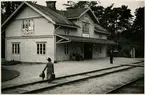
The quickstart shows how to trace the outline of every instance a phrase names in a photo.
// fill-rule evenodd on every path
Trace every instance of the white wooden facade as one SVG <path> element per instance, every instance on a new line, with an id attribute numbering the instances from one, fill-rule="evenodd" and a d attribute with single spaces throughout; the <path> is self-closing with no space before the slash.
<path id="1" fill-rule="evenodd" d="M 47 62 L 46 60 L 49 56 L 52 60 L 53 61 L 58 61 L 69 60 L 69 57 L 71 53 L 75 50 L 76 50 L 83 54 L 84 56 L 84 44 L 86 43 L 76 42 L 78 43 L 71 41 L 73 42 L 57 44 L 56 41 L 56 34 L 59 35 L 63 34 L 64 35 L 78 36 L 82 37 L 83 36 L 82 29 L 82 23 L 85 19 L 89 20 L 89 32 L 88 37 L 90 38 L 107 39 L 107 35 L 94 32 L 94 22 L 87 12 L 78 19 L 74 21 L 73 22 L 80 27 L 76 29 L 63 27 L 61 25 L 59 28 L 54 25 L 53 23 L 37 12 L 31 8 L 30 7 L 26 7 L 22 12 L 21 11 L 17 17 L 13 20 L 11 24 L 10 23 L 6 29 L 5 28 L 6 34 L 6 47 L 5 51 L 6 59 L 7 61 L 16 60 L 14 61 L 31 62 L 43 62 L 43 63 Z M 95 47 L 99 45 L 95 43 L 96 44 L 92 44 L 92 58 L 106 57 L 107 55 L 107 45 L 105 44 L 101 44 L 101 52 L 98 52 Z M 23 33 L 22 27 L 23 20 L 27 20 L 25 19 L 32 19 L 34 28 L 31 34 Z M 37 44 L 40 43 L 45 43 L 45 53 L 43 54 L 38 54 L 37 51 Z M 19 50 L 20 50 L 18 54 L 13 54 L 13 44 L 17 43 L 15 44 L 19 43 Z M 66 43 L 68 46 L 68 52 L 69 53 L 65 54 L 65 48 L 64 50 Z M 69 31 L 69 33 L 67 35 L 65 31 Z M 101 34 L 101 38 L 100 36 Z"/>
<path id="2" fill-rule="evenodd" d="M 105 34 L 95 33 L 94 28 L 95 26 L 94 25 L 95 23 L 89 15 L 87 12 L 86 14 L 85 14 L 81 17 L 78 19 L 74 21 L 73 22 L 77 25 L 81 27 L 79 28 L 75 31 L 75 29 L 69 29 L 59 28 L 56 32 L 56 34 L 61 34 L 65 35 L 65 32 L 66 30 L 69 31 L 69 34 L 66 34 L 66 35 L 79 36 L 83 37 L 82 27 L 82 23 L 86 18 L 88 19 L 90 24 L 89 27 L 89 38 L 94 38 L 103 39 L 107 39 L 107 35 Z M 56 60 L 60 61 L 65 60 L 69 60 L 69 57 L 71 56 L 69 56 L 72 52 L 77 51 L 83 54 L 84 56 L 84 43 L 67 43 L 68 45 L 68 54 L 65 54 L 65 48 L 64 50 L 65 44 L 57 44 L 56 47 Z M 99 44 L 101 47 L 101 52 L 97 52 L 96 50 L 97 46 L 96 48 L 97 45 L 96 44 L 92 44 L 92 58 L 95 58 L 93 59 L 97 58 L 106 57 L 107 55 L 107 45 L 103 44 L 101 44 L 103 45 Z M 100 38 L 99 35 L 103 36 Z"/>
<path id="3" fill-rule="evenodd" d="M 25 62 L 48 62 L 45 60 L 49 57 L 51 57 L 53 61 L 54 59 L 54 25 L 47 20 L 39 14 L 35 12 L 35 11 L 28 7 L 24 9 L 15 19 L 7 28 L 6 31 L 6 60 L 9 60 L 7 61 L 13 60 Z M 23 35 L 22 32 L 22 20 L 24 19 L 33 19 L 34 23 L 34 34 L 32 35 Z M 37 54 L 37 45 L 35 45 L 39 42 L 46 43 L 46 54 L 42 54 L 42 55 Z M 20 43 L 20 53 L 18 54 L 12 54 L 12 43 Z"/>

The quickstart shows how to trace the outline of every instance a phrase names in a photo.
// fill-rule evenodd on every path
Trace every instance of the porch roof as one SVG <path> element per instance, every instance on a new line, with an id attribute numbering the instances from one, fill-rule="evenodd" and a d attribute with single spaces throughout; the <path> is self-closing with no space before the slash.
<path id="1" fill-rule="evenodd" d="M 115 42 L 110 40 L 104 39 L 91 38 L 85 37 L 74 36 L 66 35 L 60 35 L 63 36 L 65 38 L 69 39 L 70 41 L 79 42 L 83 42 L 94 43 L 107 44 L 117 44 Z"/>

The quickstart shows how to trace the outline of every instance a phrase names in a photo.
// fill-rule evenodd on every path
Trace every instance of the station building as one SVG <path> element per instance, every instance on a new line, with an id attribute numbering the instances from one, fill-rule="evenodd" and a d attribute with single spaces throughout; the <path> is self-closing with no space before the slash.
<path id="1" fill-rule="evenodd" d="M 113 41 L 107 40 L 107 36 L 109 35 L 108 31 L 99 25 L 99 21 L 90 8 L 86 8 L 68 9 L 64 11 L 62 11 L 56 10 L 55 5 L 56 1 L 47 1 L 47 6 L 44 6 L 28 2 L 23 2 L 2 25 L 2 27 L 5 31 L 6 35 L 5 46 L 5 57 L 7 61 L 16 60 L 14 61 L 29 62 L 48 62 L 45 60 L 49 57 L 54 61 L 59 61 L 70 60 L 70 55 L 77 52 L 77 53 L 82 55 L 84 59 L 92 59 L 96 58 L 105 57 L 107 56 L 107 46 L 110 45 L 115 44 Z"/>

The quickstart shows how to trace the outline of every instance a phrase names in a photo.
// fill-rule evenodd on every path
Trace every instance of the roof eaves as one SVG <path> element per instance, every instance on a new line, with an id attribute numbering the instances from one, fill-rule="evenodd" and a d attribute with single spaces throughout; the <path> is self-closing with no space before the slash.
<path id="1" fill-rule="evenodd" d="M 89 8 L 89 9 L 97 21 L 99 23 L 98 19 L 95 15 L 91 8 Z"/>
<path id="2" fill-rule="evenodd" d="M 73 17 L 69 18 L 69 17 L 66 19 L 78 19 L 78 17 Z"/>
<path id="3" fill-rule="evenodd" d="M 66 27 L 75 28 L 80 28 L 80 27 L 76 25 L 72 26 L 74 25 L 70 25 L 58 24 L 57 23 L 54 25 L 58 25 Z"/>
<path id="4" fill-rule="evenodd" d="M 15 14 L 24 4 L 24 2 L 11 14 L 11 15 L 7 18 L 1 26 L 2 27 L 12 18 Z"/>
<path id="5" fill-rule="evenodd" d="M 111 33 L 105 32 L 103 32 L 99 30 L 99 31 L 95 29 L 93 30 L 98 33 L 105 34 L 109 35 Z"/>
<path id="6" fill-rule="evenodd" d="M 91 42 L 91 39 L 93 43 L 96 42 L 94 43 L 106 44 L 110 44 L 115 45 L 117 44 L 113 41 L 105 39 L 91 38 L 84 37 L 76 36 L 65 35 L 61 34 L 61 36 L 69 39 L 72 41 L 79 41 L 79 42 L 83 41 L 81 42 L 86 41 L 84 42 L 88 41 L 86 42 Z"/>

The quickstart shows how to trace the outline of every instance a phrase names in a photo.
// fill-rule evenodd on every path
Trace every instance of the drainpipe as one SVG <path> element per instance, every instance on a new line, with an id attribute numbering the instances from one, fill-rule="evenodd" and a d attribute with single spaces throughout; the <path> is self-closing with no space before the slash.
<path id="1" fill-rule="evenodd" d="M 54 34 L 54 63 L 56 63 L 56 31 L 62 26 L 59 26 L 55 29 Z"/>

